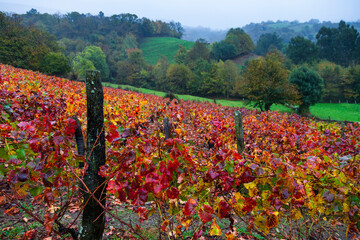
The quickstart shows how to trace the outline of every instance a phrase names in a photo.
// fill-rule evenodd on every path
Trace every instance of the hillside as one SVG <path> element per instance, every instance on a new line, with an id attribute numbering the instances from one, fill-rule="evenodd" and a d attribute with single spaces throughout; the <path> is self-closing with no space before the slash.
<path id="1" fill-rule="evenodd" d="M 167 57 L 170 63 L 174 63 L 174 57 L 176 53 L 179 48 L 179 45 L 182 45 L 188 49 L 190 49 L 194 44 L 194 42 L 192 42 L 175 38 L 167 37 L 152 37 L 150 38 L 145 38 L 143 42 L 140 44 L 140 48 L 143 52 L 144 57 L 147 62 L 153 65 L 155 65 L 159 59 L 163 56 Z"/>
<path id="2" fill-rule="evenodd" d="M 262 112 L 252 109 L 226 107 L 212 103 L 178 100 L 104 87 L 104 137 L 103 142 L 106 147 L 106 163 L 100 167 L 99 174 L 106 182 L 106 205 L 100 205 L 107 220 L 105 235 L 107 239 L 114 239 L 125 234 L 132 239 L 181 239 L 185 236 L 207 239 L 253 239 L 268 236 L 272 239 L 305 239 L 310 239 L 310 233 L 316 232 L 319 239 L 334 239 L 333 234 L 342 239 L 358 237 L 360 223 L 358 211 L 360 195 L 359 180 L 360 123 L 328 123 L 315 121 L 298 115 L 273 111 Z M 93 167 L 86 157 L 76 153 L 75 132 L 88 130 L 92 127 L 87 125 L 87 98 L 84 83 L 51 76 L 0 64 L 0 196 L 1 230 L 0 239 L 39 239 L 64 239 L 69 233 L 57 231 L 65 225 L 76 237 L 81 226 L 77 219 L 84 210 L 83 192 L 92 193 L 85 181 L 86 175 L 85 169 Z M 164 135 L 164 125 L 169 125 L 169 136 Z M 82 129 L 78 125 L 72 116 L 78 116 Z M 79 179 L 85 188 L 79 188 Z M 90 154 L 97 153 L 92 147 Z M 85 167 L 79 166 L 82 161 Z"/>

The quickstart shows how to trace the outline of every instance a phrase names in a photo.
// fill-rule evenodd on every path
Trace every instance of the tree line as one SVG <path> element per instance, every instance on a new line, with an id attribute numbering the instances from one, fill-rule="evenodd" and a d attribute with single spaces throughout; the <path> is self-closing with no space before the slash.
<path id="1" fill-rule="evenodd" d="M 130 14 L 123 14 L 107 17 L 101 12 L 96 16 L 81 14 L 74 12 L 61 16 L 57 15 L 41 14 L 32 8 L 27 14 L 15 15 L 0 14 L 1 32 L 0 61 L 18 67 L 41 71 L 52 75 L 67 76 L 73 79 L 84 79 L 85 69 L 96 69 L 101 71 L 103 80 L 118 83 L 182 94 L 189 94 L 217 98 L 243 98 L 264 110 L 268 110 L 274 103 L 295 105 L 300 104 L 299 111 L 306 114 L 310 105 L 318 101 L 334 102 L 343 101 L 360 102 L 360 68 L 358 64 L 360 60 L 360 37 L 356 29 L 341 20 L 337 28 L 321 27 L 317 33 L 315 42 L 301 36 L 292 37 L 287 45 L 277 33 L 267 33 L 260 36 L 256 44 L 242 28 L 230 29 L 223 40 L 210 44 L 202 39 L 198 39 L 190 50 L 180 45 L 175 57 L 175 63 L 170 63 L 164 56 L 153 66 L 146 62 L 137 44 L 146 36 L 164 36 L 181 37 L 182 31 L 181 24 L 153 21 Z M 232 59 L 247 55 L 254 52 L 259 57 L 247 61 L 244 66 L 236 65 Z M 308 80 L 309 87 L 305 91 L 300 84 Z M 316 93 L 311 100 L 304 99 L 314 93 Z"/>
<path id="2" fill-rule="evenodd" d="M 277 32 L 279 36 L 283 39 L 284 43 L 289 43 L 290 39 L 299 36 L 304 37 L 312 41 L 316 41 L 316 36 L 318 32 L 322 27 L 331 28 L 336 28 L 339 23 L 335 23 L 328 21 L 322 21 L 322 22 L 317 19 L 312 19 L 305 22 L 300 22 L 296 20 L 292 21 L 283 21 L 279 20 L 275 22 L 273 21 L 264 21 L 260 23 L 252 23 L 248 24 L 243 27 L 244 31 L 246 31 L 255 42 L 257 42 L 261 35 L 270 33 Z M 359 32 L 360 28 L 360 22 L 358 21 L 356 22 L 349 22 L 349 24 L 355 27 Z"/>

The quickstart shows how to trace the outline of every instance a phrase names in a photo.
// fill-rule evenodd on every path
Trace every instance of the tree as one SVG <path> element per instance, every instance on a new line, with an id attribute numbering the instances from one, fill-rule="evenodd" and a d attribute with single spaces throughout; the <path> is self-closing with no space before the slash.
<path id="1" fill-rule="evenodd" d="M 222 85 L 223 86 L 218 89 L 223 89 L 223 93 L 222 91 L 223 96 L 227 97 L 228 99 L 234 92 L 234 87 L 237 80 L 239 76 L 238 72 L 237 67 L 231 60 L 228 60 L 224 62 L 223 61 L 219 61 L 216 65 L 217 65 L 216 72 L 216 78 Z"/>
<path id="2" fill-rule="evenodd" d="M 296 104 L 298 96 L 295 87 L 289 83 L 288 78 L 289 74 L 283 63 L 271 54 L 265 57 L 261 57 L 256 59 L 250 60 L 248 65 L 242 75 L 243 81 L 241 93 L 248 98 L 248 103 L 260 108 L 263 111 L 270 110 L 271 105 L 276 103 L 279 104 L 283 104 L 287 103 Z"/>
<path id="3" fill-rule="evenodd" d="M 210 68 L 209 71 L 202 71 L 200 74 L 202 85 L 201 83 L 200 89 L 201 93 L 206 96 L 214 97 L 224 95 L 225 89 L 225 85 L 223 81 L 222 80 L 224 79 L 217 78 L 216 74 L 217 70 L 217 64 L 213 63 Z"/>
<path id="4" fill-rule="evenodd" d="M 186 56 L 188 51 L 187 50 L 184 46 L 180 45 L 179 44 L 179 48 L 175 56 L 174 55 L 174 59 L 175 63 L 180 64 L 185 64 L 186 62 Z"/>
<path id="5" fill-rule="evenodd" d="M 173 92 L 180 93 L 186 93 L 187 91 L 187 85 L 191 78 L 191 71 L 188 67 L 183 64 L 172 64 L 168 69 L 166 76 L 168 82 L 167 83 L 167 90 Z"/>
<path id="6" fill-rule="evenodd" d="M 45 56 L 41 62 L 40 69 L 43 72 L 49 75 L 63 76 L 70 72 L 71 70 L 71 66 L 69 60 L 61 53 L 50 52 Z"/>
<path id="7" fill-rule="evenodd" d="M 76 55 L 75 59 L 73 61 L 73 66 L 75 74 L 77 74 L 80 78 L 84 79 L 85 77 L 85 71 L 88 70 L 97 70 L 101 72 L 101 76 L 104 81 L 105 78 L 106 80 L 109 75 L 109 69 L 107 64 L 105 55 L 101 49 L 100 47 L 92 46 L 87 46 L 83 51 Z"/>
<path id="8" fill-rule="evenodd" d="M 91 61 L 96 69 L 97 70 L 101 72 L 101 77 L 103 80 L 108 78 L 107 77 L 109 76 L 109 69 L 106 61 L 106 57 L 104 53 L 100 47 L 94 46 L 90 46 L 86 47 L 82 53 L 81 53 L 83 57 Z"/>
<path id="9" fill-rule="evenodd" d="M 348 100 L 360 102 L 360 65 L 355 65 L 357 66 L 351 66 L 346 69 L 345 72 L 342 85 L 343 85 L 344 91 L 344 96 L 346 100 Z"/>
<path id="10" fill-rule="evenodd" d="M 208 43 L 203 39 L 198 39 L 193 46 L 187 53 L 186 57 L 187 61 L 193 62 L 198 59 L 201 58 L 205 60 L 209 60 L 210 53 L 208 47 Z"/>
<path id="11" fill-rule="evenodd" d="M 254 52 L 259 55 L 264 55 L 268 52 L 270 48 L 276 48 L 279 50 L 281 50 L 283 46 L 282 40 L 277 34 L 277 33 L 267 33 L 261 35 L 256 45 Z"/>
<path id="12" fill-rule="evenodd" d="M 142 50 L 140 49 L 130 49 L 127 51 L 128 57 L 129 62 L 135 66 L 136 68 L 140 69 L 144 67 L 145 65 L 145 60 L 143 56 Z"/>
<path id="13" fill-rule="evenodd" d="M 310 106 L 320 101 L 323 94 L 323 80 L 314 70 L 310 69 L 304 65 L 299 66 L 301 67 L 296 68 L 291 72 L 290 77 L 290 83 L 295 84 L 297 87 L 300 95 L 300 99 L 301 103 L 299 106 L 299 113 L 302 115 L 310 115 Z"/>
<path id="14" fill-rule="evenodd" d="M 212 46 L 212 49 L 210 53 L 211 58 L 217 60 L 222 60 L 224 61 L 228 59 L 232 58 L 236 56 L 236 50 L 234 45 L 226 42 L 226 41 L 223 40 L 219 42 L 215 42 Z"/>
<path id="15" fill-rule="evenodd" d="M 342 86 L 343 80 L 344 70 L 342 66 L 336 64 L 328 61 L 322 61 L 315 65 L 315 68 L 318 74 L 323 78 L 324 84 L 324 93 L 322 99 L 322 101 L 329 102 L 333 102 L 341 100 L 344 100 L 343 91 L 343 84 Z"/>
<path id="16" fill-rule="evenodd" d="M 127 52 L 127 56 L 128 56 L 125 64 L 119 64 L 123 67 L 125 66 L 127 69 L 122 68 L 124 69 L 122 70 L 126 72 L 121 73 L 125 78 L 126 79 L 126 83 L 129 84 L 139 87 L 144 87 L 149 88 L 153 87 L 151 81 L 150 74 L 149 70 L 142 53 L 142 50 L 138 49 L 129 49 Z"/>
<path id="17" fill-rule="evenodd" d="M 166 91 L 165 86 L 166 88 L 166 77 L 167 71 L 170 65 L 167 58 L 163 56 L 162 56 L 160 60 L 159 59 L 153 70 L 153 74 L 155 82 L 155 85 L 156 89 L 163 91 Z"/>
<path id="18" fill-rule="evenodd" d="M 213 69 L 213 65 L 208 61 L 202 58 L 200 58 L 196 60 L 197 61 L 191 63 L 189 67 L 192 73 L 191 79 L 189 81 L 187 85 L 190 94 L 198 95 L 202 95 L 204 96 L 208 94 L 206 89 L 204 87 L 204 83 L 205 79 L 208 79 L 210 75 L 209 74 L 212 70 Z"/>
<path id="19" fill-rule="evenodd" d="M 310 63 L 317 59 L 318 50 L 315 44 L 311 41 L 310 40 L 300 36 L 296 36 L 298 37 L 291 38 L 291 39 L 288 46 L 286 51 L 286 55 L 291 59 L 294 64 Z"/>
<path id="20" fill-rule="evenodd" d="M 234 45 L 234 46 L 236 50 L 236 55 L 240 55 L 251 52 L 253 51 L 255 47 L 253 42 L 248 34 L 246 34 L 243 29 L 238 28 L 234 28 L 236 29 L 231 28 L 228 32 L 225 38 L 225 41 L 230 44 Z"/>
<path id="21" fill-rule="evenodd" d="M 88 59 L 80 55 L 77 55 L 74 59 L 72 64 L 73 66 L 73 70 L 78 79 L 85 79 L 86 74 L 86 70 L 96 70 L 96 69 L 93 63 Z"/>
<path id="22" fill-rule="evenodd" d="M 32 27 L 28 27 L 20 23 L 18 19 L 8 16 L 4 13 L 0 12 L 0 62 L 17 67 L 34 70 L 39 70 L 42 59 L 50 52 L 54 51 L 56 52 L 60 50 L 56 41 L 55 37 L 46 32 L 40 31 Z"/>
<path id="23" fill-rule="evenodd" d="M 316 36 L 317 41 L 317 45 L 320 50 L 320 57 L 324 58 L 328 60 L 344 66 L 358 62 L 357 46 L 359 37 L 359 33 L 354 27 L 347 24 L 343 21 L 340 21 L 338 28 L 330 28 L 322 27 L 319 31 Z"/>

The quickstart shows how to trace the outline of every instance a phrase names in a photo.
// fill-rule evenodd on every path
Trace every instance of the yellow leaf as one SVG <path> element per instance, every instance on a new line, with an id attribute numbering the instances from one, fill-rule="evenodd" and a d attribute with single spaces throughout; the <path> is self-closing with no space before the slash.
<path id="1" fill-rule="evenodd" d="M 216 220 L 214 217 L 213 222 L 211 225 L 210 235 L 212 236 L 217 235 L 215 236 L 220 236 L 221 234 L 221 230 L 216 222 Z"/>
<path id="2" fill-rule="evenodd" d="M 339 180 L 343 183 L 347 182 L 346 181 L 346 177 L 344 173 L 343 172 L 339 172 L 341 173 L 338 175 Z"/>
<path id="3" fill-rule="evenodd" d="M 343 203 L 343 212 L 346 213 L 350 211 L 350 207 L 349 206 L 347 203 Z"/>
<path id="4" fill-rule="evenodd" d="M 244 183 L 245 188 L 249 190 L 256 187 L 256 185 L 255 181 L 248 183 Z"/>
<path id="5" fill-rule="evenodd" d="M 181 220 L 181 224 L 186 228 L 186 231 L 192 223 L 192 219 L 190 218 L 188 218 L 184 220 Z"/>
<path id="6" fill-rule="evenodd" d="M 300 210 L 298 209 L 294 211 L 293 212 L 293 217 L 291 217 L 295 220 L 299 220 L 300 218 L 304 218 L 303 217 Z"/>
<path id="7" fill-rule="evenodd" d="M 267 235 L 269 233 L 269 229 L 265 226 L 266 219 L 263 215 L 259 215 L 255 217 L 254 222 L 255 226 L 260 230 Z"/>

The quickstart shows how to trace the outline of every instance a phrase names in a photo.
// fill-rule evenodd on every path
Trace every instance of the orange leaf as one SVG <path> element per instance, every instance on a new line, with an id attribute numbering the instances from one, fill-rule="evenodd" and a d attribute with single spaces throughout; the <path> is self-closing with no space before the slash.
<path id="1" fill-rule="evenodd" d="M 268 229 L 276 227 L 278 223 L 278 219 L 276 215 L 277 214 L 269 214 L 271 215 L 267 216 L 266 220 L 265 225 Z"/>
<path id="2" fill-rule="evenodd" d="M 211 225 L 210 235 L 212 236 L 217 235 L 215 236 L 220 236 L 221 234 L 221 230 L 216 222 L 216 220 L 214 217 L 213 222 Z"/>

